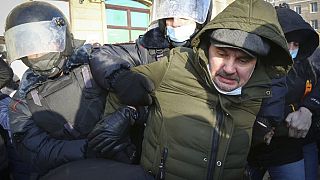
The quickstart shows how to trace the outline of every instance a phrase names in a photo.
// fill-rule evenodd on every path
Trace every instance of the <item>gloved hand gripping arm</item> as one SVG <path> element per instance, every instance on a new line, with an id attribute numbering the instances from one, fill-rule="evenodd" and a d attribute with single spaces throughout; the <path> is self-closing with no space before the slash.
<path id="1" fill-rule="evenodd" d="M 291 110 L 286 119 L 287 124 L 288 122 L 289 132 L 289 136 L 292 137 L 299 138 L 303 137 L 302 138 L 306 137 L 307 133 L 308 133 L 312 123 L 314 128 L 315 127 L 316 127 L 318 123 L 316 118 L 315 117 L 318 112 L 320 112 L 320 93 L 319 95 L 320 87 L 320 78 L 318 78 L 317 82 L 312 84 L 312 91 L 309 93 L 303 98 L 301 103 L 297 104 L 290 104 L 290 110 Z"/>
<path id="2" fill-rule="evenodd" d="M 154 89 L 154 85 L 152 81 L 145 76 L 141 74 L 130 71 L 130 67 L 136 66 L 135 61 L 130 60 L 121 56 L 116 56 L 114 47 L 112 46 L 103 46 L 105 47 L 97 48 L 92 50 L 91 58 L 89 62 L 93 75 L 94 79 L 98 82 L 99 85 L 105 89 L 115 92 L 121 103 L 134 106 L 141 106 L 149 105 L 153 102 L 150 94 Z M 118 51 L 122 49 L 117 48 Z"/>
<path id="3" fill-rule="evenodd" d="M 110 86 L 117 96 L 121 103 L 128 105 L 135 106 L 147 106 L 152 104 L 152 98 L 151 94 L 154 90 L 155 88 L 153 82 L 148 78 L 142 74 L 125 69 L 121 69 L 112 74 L 110 78 Z"/>
<path id="4" fill-rule="evenodd" d="M 303 107 L 300 107 L 298 110 L 290 113 L 288 115 L 286 118 L 287 125 L 289 128 L 289 137 L 302 138 L 306 137 L 306 136 L 311 125 L 312 119 L 312 115 L 311 111 L 307 108 Z"/>
<path id="5" fill-rule="evenodd" d="M 88 136 L 88 140 L 89 140 L 88 144 L 89 148 L 93 150 L 97 155 L 101 157 L 115 159 L 120 161 L 129 162 L 134 158 L 134 147 L 131 142 L 129 132 L 131 125 L 134 124 L 138 117 L 138 113 L 134 108 L 130 107 L 124 107 L 110 115 L 105 117 L 100 121 L 97 124 L 90 134 Z M 116 155 L 121 152 L 125 153 L 128 159 L 117 159 Z"/>

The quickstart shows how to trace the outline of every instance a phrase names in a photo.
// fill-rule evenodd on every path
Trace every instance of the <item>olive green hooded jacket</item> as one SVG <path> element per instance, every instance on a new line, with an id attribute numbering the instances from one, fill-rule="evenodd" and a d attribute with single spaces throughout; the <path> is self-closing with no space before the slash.
<path id="1" fill-rule="evenodd" d="M 261 0 L 239 0 L 230 5 L 212 21 L 207 24 L 198 34 L 193 41 L 194 48 L 175 48 L 170 51 L 170 55 L 154 63 L 134 68 L 134 71 L 145 75 L 155 83 L 154 102 L 151 107 L 144 134 L 142 149 L 141 165 L 149 172 L 156 176 L 165 175 L 166 180 L 193 179 L 216 179 L 242 179 L 244 168 L 251 141 L 252 127 L 263 98 L 271 97 L 270 79 L 266 72 L 266 65 L 271 64 L 282 65 L 290 63 L 290 58 L 285 39 L 278 23 L 274 8 L 269 4 Z M 272 53 L 266 57 L 260 58 L 249 81 L 242 89 L 242 94 L 237 96 L 229 96 L 218 93 L 213 84 L 207 67 L 208 59 L 209 36 L 211 31 L 217 28 L 223 28 L 238 29 L 259 35 L 270 41 Z M 117 107 L 110 98 L 106 108 L 109 112 Z"/>

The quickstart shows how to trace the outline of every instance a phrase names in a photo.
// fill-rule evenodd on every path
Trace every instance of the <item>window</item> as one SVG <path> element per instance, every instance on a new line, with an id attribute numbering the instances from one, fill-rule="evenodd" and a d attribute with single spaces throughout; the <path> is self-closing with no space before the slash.
<path id="1" fill-rule="evenodd" d="M 311 20 L 311 22 L 310 23 L 312 27 L 316 30 L 318 29 L 318 20 Z"/>
<path id="2" fill-rule="evenodd" d="M 317 12 L 318 10 L 317 6 L 317 2 L 314 2 L 310 4 L 310 12 Z"/>
<path id="3" fill-rule="evenodd" d="M 145 32 L 149 24 L 150 11 L 148 6 L 132 0 L 105 0 L 106 8 L 107 33 L 108 41 L 107 43 L 116 43 L 133 42 L 141 35 Z"/>
<path id="4" fill-rule="evenodd" d="M 294 7 L 295 12 L 299 14 L 301 14 L 301 7 L 302 6 L 298 5 Z"/>

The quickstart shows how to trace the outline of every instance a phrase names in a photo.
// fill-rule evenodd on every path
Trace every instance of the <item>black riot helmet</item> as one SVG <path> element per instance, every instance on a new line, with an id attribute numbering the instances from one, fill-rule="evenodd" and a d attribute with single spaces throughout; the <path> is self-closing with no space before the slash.
<path id="1" fill-rule="evenodd" d="M 32 1 L 30 2 L 22 3 L 14 8 L 9 14 L 6 19 L 5 34 L 5 41 L 7 49 L 8 58 L 11 62 L 15 60 L 20 59 L 35 72 L 41 75 L 46 75 L 50 77 L 54 76 L 61 71 L 63 65 L 66 58 L 72 54 L 73 50 L 73 38 L 69 28 L 69 25 L 65 16 L 58 8 L 46 2 L 38 1 Z"/>

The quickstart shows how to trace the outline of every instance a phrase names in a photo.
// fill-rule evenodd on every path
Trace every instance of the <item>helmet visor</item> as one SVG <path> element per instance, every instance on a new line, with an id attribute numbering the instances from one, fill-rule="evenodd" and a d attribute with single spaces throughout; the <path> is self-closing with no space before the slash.
<path id="1" fill-rule="evenodd" d="M 38 54 L 53 52 L 63 52 L 65 48 L 66 40 L 66 25 L 57 24 L 57 22 L 54 18 L 52 21 L 44 21 L 28 23 L 22 24 L 14 27 L 5 32 L 5 42 L 7 50 L 8 56 L 9 61 L 11 62 L 17 59 L 27 56 L 31 55 Z"/>
<path id="2" fill-rule="evenodd" d="M 199 24 L 203 24 L 206 20 L 211 0 L 154 0 L 153 3 L 152 15 L 152 19 L 150 20 L 155 21 L 160 19 L 169 18 L 184 18 L 193 20 Z"/>

